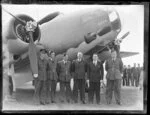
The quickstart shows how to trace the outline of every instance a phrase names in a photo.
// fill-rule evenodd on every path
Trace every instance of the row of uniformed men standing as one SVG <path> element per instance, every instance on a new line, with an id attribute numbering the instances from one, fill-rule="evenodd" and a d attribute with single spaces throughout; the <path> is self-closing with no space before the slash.
<path id="1" fill-rule="evenodd" d="M 55 103 L 56 101 L 56 88 L 57 82 L 60 82 L 60 95 L 61 93 L 60 100 L 62 102 L 67 101 L 68 103 L 71 102 L 78 103 L 78 92 L 80 95 L 80 99 L 83 104 L 85 104 L 86 103 L 85 98 L 85 93 L 86 81 L 88 82 L 89 86 L 88 101 L 89 103 L 93 103 L 94 94 L 96 94 L 96 100 L 97 104 L 100 104 L 100 83 L 103 79 L 103 66 L 102 64 L 99 60 L 98 62 L 98 58 L 97 54 L 93 54 L 93 61 L 87 63 L 83 58 L 83 54 L 80 52 L 78 52 L 77 57 L 77 59 L 72 62 L 68 60 L 68 55 L 64 54 L 63 60 L 58 62 L 56 61 L 55 56 L 55 52 L 51 52 L 53 51 L 47 53 L 45 49 L 41 49 L 39 54 L 38 57 L 38 76 L 34 76 L 34 80 L 35 90 L 34 98 L 35 102 L 42 104 Z M 70 86 L 70 82 L 73 77 L 73 81 L 74 79 L 73 91 L 72 91 Z M 45 54 L 46 55 L 50 56 L 49 57 L 48 61 L 45 57 Z"/>
<path id="2" fill-rule="evenodd" d="M 137 68 L 136 65 L 136 64 L 135 62 L 133 67 L 129 67 L 131 66 L 129 64 L 127 68 L 125 64 L 124 66 L 123 73 L 123 87 L 124 85 L 129 86 L 130 85 L 138 87 L 139 86 L 140 78 L 140 74 L 142 70 L 142 66 L 141 68 L 139 63 Z"/>

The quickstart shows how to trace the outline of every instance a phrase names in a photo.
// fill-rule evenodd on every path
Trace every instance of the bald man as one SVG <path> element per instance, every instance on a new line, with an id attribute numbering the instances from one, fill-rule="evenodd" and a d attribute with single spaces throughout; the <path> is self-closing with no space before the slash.
<path id="1" fill-rule="evenodd" d="M 87 64 L 85 60 L 83 58 L 83 54 L 82 52 L 78 52 L 77 55 L 77 59 L 73 61 L 72 66 L 72 71 L 74 75 L 74 85 L 73 89 L 74 101 L 76 104 L 78 101 L 78 89 L 80 94 L 80 99 L 83 104 L 87 103 L 85 101 L 85 84 L 87 77 Z"/>

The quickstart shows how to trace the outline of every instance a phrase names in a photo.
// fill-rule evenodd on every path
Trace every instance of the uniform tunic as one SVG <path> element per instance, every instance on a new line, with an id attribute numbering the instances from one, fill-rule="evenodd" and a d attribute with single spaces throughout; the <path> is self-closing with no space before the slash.
<path id="1" fill-rule="evenodd" d="M 60 97 L 61 101 L 65 101 L 65 97 L 68 102 L 72 101 L 71 100 L 72 93 L 71 92 L 70 81 L 72 77 L 71 74 L 71 62 L 69 61 L 63 61 L 65 60 L 58 62 L 57 70 L 59 77 L 60 84 L 60 88 L 61 98 Z"/>
<path id="2" fill-rule="evenodd" d="M 50 94 L 48 94 L 48 96 L 49 98 L 49 95 L 52 95 L 50 97 L 51 97 L 51 101 L 55 101 L 56 92 L 56 88 L 58 77 L 57 71 L 56 70 L 57 66 L 57 62 L 55 58 L 53 61 L 50 57 L 48 60 L 48 67 L 47 71 L 48 77 L 48 83 L 47 81 L 48 85 L 49 92 Z"/>

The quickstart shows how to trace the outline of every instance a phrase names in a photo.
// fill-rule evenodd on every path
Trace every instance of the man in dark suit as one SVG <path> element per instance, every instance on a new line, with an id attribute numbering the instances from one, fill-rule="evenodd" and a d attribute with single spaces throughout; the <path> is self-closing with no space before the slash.
<path id="1" fill-rule="evenodd" d="M 83 54 L 80 52 L 78 52 L 77 57 L 77 59 L 73 61 L 72 66 L 72 70 L 74 77 L 74 83 L 73 90 L 74 100 L 76 104 L 78 101 L 78 89 L 80 93 L 80 99 L 84 105 L 86 103 L 85 100 L 85 81 L 87 78 L 87 64 L 85 60 L 83 58 Z"/>
<path id="2" fill-rule="evenodd" d="M 127 69 L 125 65 L 124 64 L 123 73 L 123 86 L 127 85 Z"/>
<path id="3" fill-rule="evenodd" d="M 56 88 L 58 77 L 57 70 L 56 72 L 57 64 L 57 60 L 55 58 L 55 52 L 53 51 L 49 51 L 48 66 L 47 74 L 48 76 L 48 83 L 47 81 L 48 85 L 47 84 L 48 88 L 48 98 L 51 93 L 51 97 L 50 95 L 51 99 L 52 104 L 53 103 L 57 102 L 55 101 L 56 93 Z"/>
<path id="4" fill-rule="evenodd" d="M 107 104 L 110 104 L 112 100 L 112 95 L 114 90 L 115 100 L 116 98 L 116 103 L 119 105 L 121 105 L 121 78 L 122 80 L 121 74 L 123 70 L 123 63 L 121 59 L 122 58 L 117 58 L 117 54 L 115 50 L 112 50 L 111 53 L 111 58 L 106 61 L 105 68 L 107 72 L 107 73 L 106 77 L 107 81 L 106 96 Z"/>
<path id="5" fill-rule="evenodd" d="M 63 60 L 59 62 L 58 61 L 57 70 L 58 74 L 59 78 L 58 76 L 60 83 L 60 87 L 61 99 L 60 97 L 61 102 L 64 102 L 66 100 L 69 104 L 71 101 L 71 92 L 70 81 L 72 77 L 71 76 L 71 63 L 72 62 L 68 61 L 68 55 L 66 54 L 64 54 Z"/>
<path id="6" fill-rule="evenodd" d="M 88 66 L 88 71 L 89 87 L 89 95 L 88 100 L 89 98 L 89 103 L 93 103 L 94 95 L 95 93 L 96 95 L 96 100 L 97 104 L 100 104 L 100 79 L 102 82 L 103 78 L 103 70 L 104 72 L 103 68 L 102 61 L 101 63 L 98 59 L 98 55 L 97 54 L 93 54 L 93 61 L 90 62 Z"/>
<path id="7" fill-rule="evenodd" d="M 47 79 L 47 75 L 46 71 L 47 67 L 48 64 L 46 59 L 45 56 L 46 52 L 45 49 L 41 49 L 40 52 L 39 56 L 38 57 L 38 74 L 36 77 L 34 74 L 35 84 L 35 90 L 34 99 L 35 99 L 37 103 L 39 103 L 43 105 L 47 104 L 47 94 L 46 96 L 47 88 L 47 82 L 46 84 Z"/>

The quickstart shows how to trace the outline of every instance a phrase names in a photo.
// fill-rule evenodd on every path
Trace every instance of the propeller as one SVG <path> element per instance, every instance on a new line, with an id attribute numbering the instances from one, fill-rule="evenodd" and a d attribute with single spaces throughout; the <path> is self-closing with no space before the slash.
<path id="1" fill-rule="evenodd" d="M 34 22 L 30 21 L 26 22 L 23 20 L 15 16 L 3 8 L 3 10 L 9 14 L 22 24 L 24 26 L 25 26 L 27 32 L 30 40 L 29 44 L 28 55 L 29 53 L 30 66 L 33 74 L 38 74 L 37 58 L 36 45 L 34 44 L 33 37 L 33 33 L 37 26 L 37 23 L 33 21 Z"/>
<path id="2" fill-rule="evenodd" d="M 108 47 L 108 46 L 113 44 L 115 47 L 114 48 L 117 52 L 119 58 L 121 56 L 119 54 L 120 50 L 120 46 L 119 48 L 120 44 L 124 38 L 128 36 L 130 32 L 125 33 L 121 38 L 114 40 L 113 40 L 105 45 L 101 50 L 96 53 L 98 53 L 102 52 L 104 49 Z"/>

